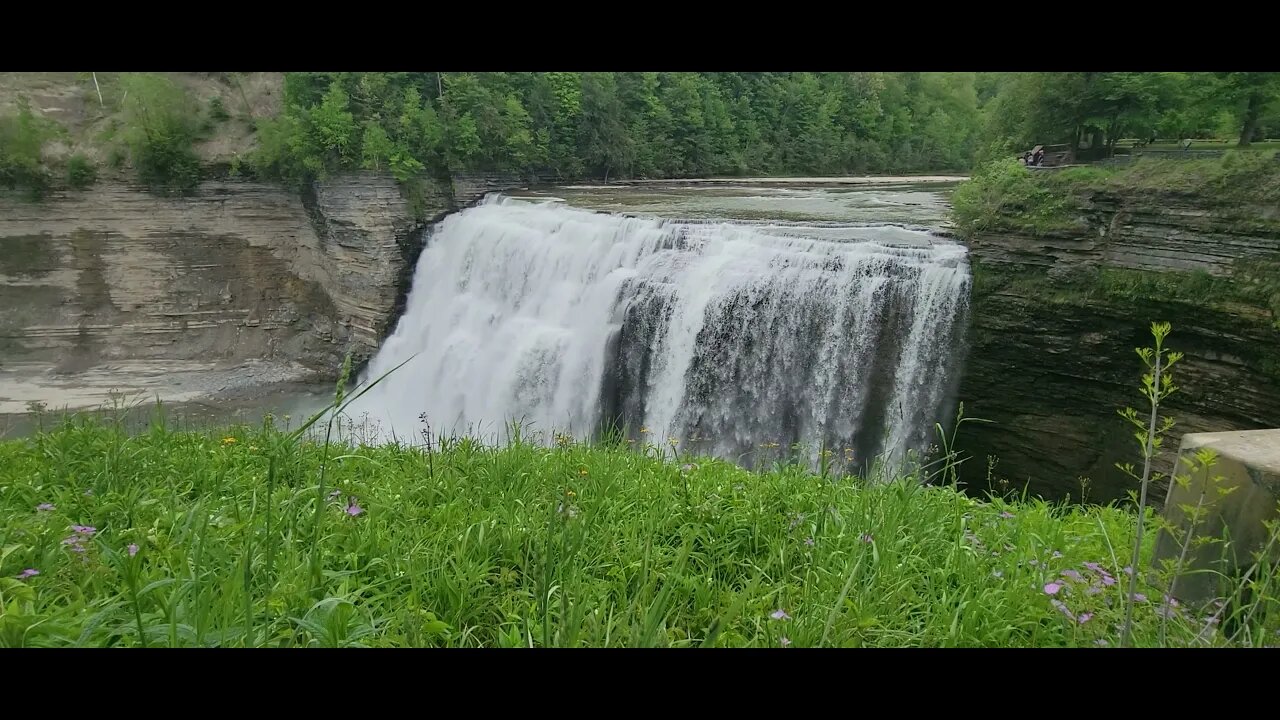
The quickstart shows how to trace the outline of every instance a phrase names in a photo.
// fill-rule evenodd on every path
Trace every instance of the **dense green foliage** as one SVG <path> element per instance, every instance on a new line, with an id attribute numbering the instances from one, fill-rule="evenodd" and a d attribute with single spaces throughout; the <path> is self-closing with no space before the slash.
<path id="1" fill-rule="evenodd" d="M 192 147 L 198 136 L 197 111 L 184 90 L 166 77 L 148 73 L 130 73 L 122 76 L 125 141 L 129 149 L 132 162 L 140 180 L 155 191 L 163 193 L 191 191 L 198 183 L 201 176 L 200 160 Z"/>
<path id="2" fill-rule="evenodd" d="M 815 475 L 794 466 L 757 474 L 717 460 L 661 459 L 658 448 L 590 447 L 564 441 L 554 449 L 519 442 L 497 450 L 467 440 L 446 442 L 429 454 L 421 448 L 334 446 L 323 474 L 324 445 L 288 445 L 274 429 L 235 428 L 215 436 L 170 432 L 157 425 L 139 437 L 79 419 L 53 431 L 0 445 L 0 644 L 11 646 L 140 645 L 176 645 L 721 646 L 1092 646 L 1113 641 L 1120 608 L 1118 587 L 1101 581 L 1120 575 L 1135 516 L 1119 509 L 979 502 L 947 488 L 922 486 L 910 478 L 879 486 Z M 1139 645 L 1155 643 L 1159 592 L 1145 587 L 1136 630 Z M 1193 619 L 1176 617 L 1174 643 L 1189 642 L 1200 629 Z M 1053 597 L 1045 595 L 1047 582 L 1069 586 Z M 1087 578 L 1077 585 L 1061 579 L 1073 571 Z"/>
<path id="3" fill-rule="evenodd" d="M 50 183 L 49 172 L 42 159 L 42 151 L 46 142 L 57 134 L 57 125 L 32 112 L 29 103 L 23 98 L 19 98 L 17 112 L 12 115 L 0 116 L 0 187 L 22 190 L 30 197 L 37 198 L 44 194 Z"/>
<path id="4" fill-rule="evenodd" d="M 1095 148 L 1112 150 L 1123 137 L 1147 141 L 1156 138 L 1233 138 L 1243 144 L 1280 135 L 1280 73 L 1065 72 L 997 73 L 979 75 L 978 89 L 985 113 L 983 158 L 989 158 L 1024 150 L 1036 144 L 1089 144 Z"/>
<path id="5" fill-rule="evenodd" d="M 97 169 L 90 160 L 80 153 L 68 158 L 66 166 L 66 179 L 68 186 L 77 189 L 83 189 L 93 184 L 97 177 Z"/>
<path id="6" fill-rule="evenodd" d="M 389 169 L 402 179 L 417 174 L 486 170 L 542 173 L 551 177 L 681 177 L 701 175 L 841 173 L 964 169 L 973 153 L 980 117 L 971 73 L 289 73 L 285 83 L 285 113 L 279 118 L 262 124 L 259 166 L 267 173 L 295 179 L 351 168 Z"/>
<path id="7" fill-rule="evenodd" d="M 550 178 L 829 174 L 967 169 L 975 157 L 997 157 L 1038 144 L 1072 143 L 1110 150 L 1123 137 L 1240 137 L 1243 144 L 1280 131 L 1280 73 L 290 73 L 286 78 L 284 115 L 261 126 L 264 143 L 257 161 L 264 172 L 297 180 L 349 168 L 390 169 L 399 177 L 472 171 L 535 172 Z"/>
<path id="8" fill-rule="evenodd" d="M 992 161 L 980 167 L 969 180 L 957 187 L 952 196 L 952 216 L 962 237 L 971 238 L 983 232 L 1012 230 L 1037 234 L 1073 227 L 1071 193 L 1062 192 L 1061 184 L 1056 182 L 1063 171 L 1051 173 L 1029 169 L 1013 158 Z"/>

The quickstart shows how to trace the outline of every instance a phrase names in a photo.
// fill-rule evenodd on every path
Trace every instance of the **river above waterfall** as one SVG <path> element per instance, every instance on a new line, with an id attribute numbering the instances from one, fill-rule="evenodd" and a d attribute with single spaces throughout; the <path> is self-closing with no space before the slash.
<path id="1" fill-rule="evenodd" d="M 683 219 L 792 222 L 872 226 L 895 225 L 925 230 L 944 228 L 949 207 L 947 200 L 950 184 L 936 181 L 932 183 L 888 183 L 863 185 L 798 187 L 775 184 L 711 185 L 674 181 L 642 185 L 574 185 L 529 189 L 507 193 L 511 197 L 558 201 L 574 207 L 621 214 Z"/>

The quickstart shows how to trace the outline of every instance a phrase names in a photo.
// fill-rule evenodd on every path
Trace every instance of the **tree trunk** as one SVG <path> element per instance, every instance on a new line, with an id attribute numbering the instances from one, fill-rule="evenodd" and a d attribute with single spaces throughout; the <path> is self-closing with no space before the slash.
<path id="1" fill-rule="evenodd" d="M 1104 155 L 1104 131 L 1096 125 L 1091 125 L 1086 128 L 1089 139 L 1089 148 L 1085 157 L 1089 161 L 1095 161 L 1101 159 Z"/>
<path id="2" fill-rule="evenodd" d="M 1115 144 L 1118 139 L 1119 127 L 1119 120 L 1118 115 L 1112 117 L 1106 132 L 1106 151 L 1104 157 L 1108 158 L 1113 156 Z"/>
<path id="3" fill-rule="evenodd" d="M 1247 108 L 1245 114 L 1243 126 L 1239 140 L 1238 146 L 1243 147 L 1249 146 L 1252 140 L 1252 136 L 1256 131 L 1263 102 L 1262 95 L 1255 93 L 1250 95 Z"/>

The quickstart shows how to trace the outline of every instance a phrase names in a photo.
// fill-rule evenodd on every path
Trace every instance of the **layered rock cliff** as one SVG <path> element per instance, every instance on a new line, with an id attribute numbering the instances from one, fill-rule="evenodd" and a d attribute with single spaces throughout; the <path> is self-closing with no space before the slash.
<path id="1" fill-rule="evenodd" d="M 1280 335 L 1274 309 L 1251 295 L 1252 286 L 1280 254 L 1280 202 L 1230 206 L 1214 205 L 1207 198 L 1173 193 L 1119 195 L 1095 192 L 1080 203 L 1075 228 L 1044 233 L 982 232 L 969 239 L 975 275 L 968 365 L 959 389 L 968 416 L 992 421 L 961 426 L 961 448 L 975 456 L 964 469 L 970 486 L 986 490 L 991 474 L 995 490 L 1022 490 L 1050 498 L 1073 497 L 1103 502 L 1122 498 L 1137 485 L 1114 467 L 1116 462 L 1142 463 L 1132 429 L 1116 412 L 1126 405 L 1146 410 L 1139 388 L 1144 367 L 1134 348 L 1151 346 L 1150 322 L 1167 320 L 1174 327 L 1168 346 L 1187 355 L 1173 370 L 1177 390 L 1165 408 L 1177 421 L 1158 467 L 1167 472 L 1181 433 L 1280 427 Z M 987 457 L 998 459 L 989 474 Z"/>
<path id="2" fill-rule="evenodd" d="M 448 184 L 428 186 L 413 210 L 391 177 L 355 174 L 321 182 L 301 194 L 273 185 L 248 182 L 205 182 L 192 197 L 162 198 L 125 184 L 102 183 L 86 191 L 58 193 L 37 204 L 0 198 L 0 356 L 1 412 L 20 412 L 27 401 L 93 403 L 92 392 L 81 398 L 49 391 L 54 383 L 77 389 L 98 384 L 139 384 L 111 376 L 148 372 L 188 386 L 189 391 L 164 393 L 172 399 L 186 399 L 231 386 L 331 375 L 349 349 L 359 361 L 371 355 L 396 315 L 429 223 L 482 193 L 467 181 L 457 199 Z M 223 373 L 209 382 L 191 379 L 215 371 Z"/>

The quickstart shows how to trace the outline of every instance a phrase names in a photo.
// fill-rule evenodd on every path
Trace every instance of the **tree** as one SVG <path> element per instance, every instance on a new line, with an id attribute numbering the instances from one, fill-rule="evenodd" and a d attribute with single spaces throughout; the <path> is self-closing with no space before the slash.
<path id="1" fill-rule="evenodd" d="M 365 129 L 361 144 L 362 168 L 379 172 L 389 161 L 395 149 L 389 136 L 385 130 L 373 120 L 365 122 Z"/>
<path id="2" fill-rule="evenodd" d="M 309 116 L 312 131 L 319 147 L 328 154 L 328 167 L 338 167 L 358 157 L 357 146 L 357 124 L 354 116 L 350 109 L 350 98 L 342 86 L 340 80 L 335 79 L 331 84 L 321 103 Z"/>
<path id="3" fill-rule="evenodd" d="M 1219 73 L 1222 83 L 1219 97 L 1224 102 L 1242 107 L 1240 131 L 1237 145 L 1244 147 L 1251 143 L 1260 126 L 1260 121 L 1268 107 L 1275 104 L 1280 97 L 1280 73 L 1270 72 L 1237 72 L 1233 73 Z"/>
<path id="4" fill-rule="evenodd" d="M 630 166 L 634 154 L 633 142 L 625 124 L 624 109 L 618 94 L 617 82 L 613 73 L 587 73 L 582 76 L 581 97 L 581 116 L 578 132 L 578 148 L 586 168 L 601 174 L 606 182 L 612 171 Z"/>

